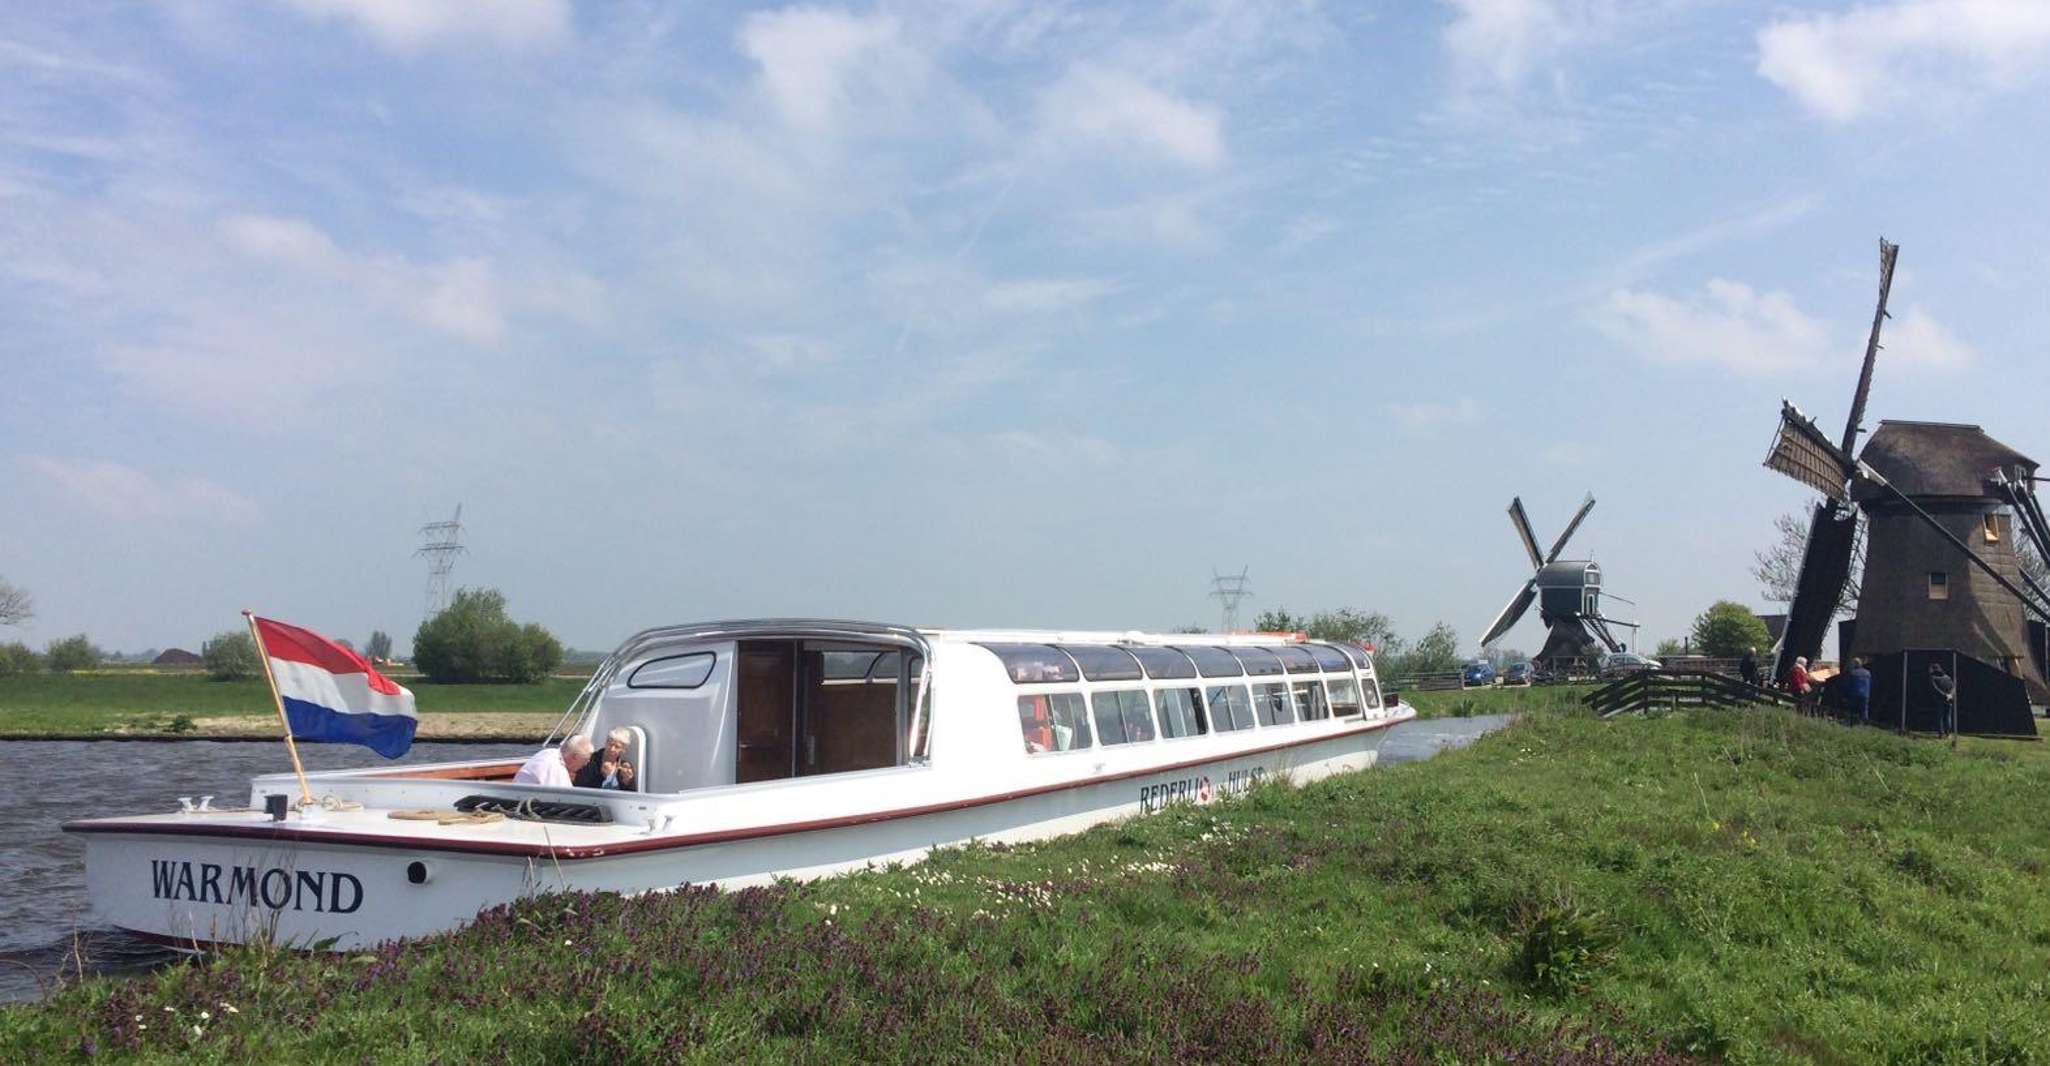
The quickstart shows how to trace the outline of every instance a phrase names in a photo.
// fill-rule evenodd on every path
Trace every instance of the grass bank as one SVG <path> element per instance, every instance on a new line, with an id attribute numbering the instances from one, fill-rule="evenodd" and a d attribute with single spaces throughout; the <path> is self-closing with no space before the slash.
<path id="1" fill-rule="evenodd" d="M 260 719 L 266 729 L 276 718 L 271 696 L 263 679 L 219 683 L 195 672 L 161 673 L 113 671 L 65 675 L 45 674 L 0 677 L 0 736 L 205 732 L 207 719 Z M 403 682 L 414 691 L 421 715 L 494 713 L 559 714 L 582 687 L 582 680 L 552 677 L 531 685 L 438 685 L 413 677 Z"/>
<path id="2" fill-rule="evenodd" d="M 1401 700 L 1415 706 L 1420 718 L 1469 717 L 1498 714 L 1543 712 L 1578 713 L 1582 707 L 1581 699 L 1595 686 L 1582 685 L 1504 686 L 1496 685 L 1467 689 L 1402 691 Z"/>
<path id="3" fill-rule="evenodd" d="M 2043 817 L 2029 806 L 2050 793 L 2050 750 L 1969 740 L 1960 750 L 1755 711 L 1613 722 L 1541 715 L 1440 759 L 1160 815 L 1030 847 L 953 849 L 918 867 L 725 895 L 695 890 L 647 898 L 552 897 L 489 912 L 463 934 L 337 958 L 241 953 L 134 981 L 89 981 L 40 1006 L 0 1009 L 0 1060 L 29 1061 L 117 1053 L 164 1061 L 958 1061 L 1255 1060 L 1644 1062 L 2027 1063 L 2050 1057 L 2050 890 Z"/>

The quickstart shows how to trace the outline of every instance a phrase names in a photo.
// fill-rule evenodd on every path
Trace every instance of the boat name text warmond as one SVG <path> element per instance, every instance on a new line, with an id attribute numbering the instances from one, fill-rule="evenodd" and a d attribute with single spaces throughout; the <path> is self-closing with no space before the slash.
<path id="1" fill-rule="evenodd" d="M 230 905 L 260 906 L 272 910 L 309 910 L 326 913 L 354 913 L 363 902 L 363 885 L 355 875 L 339 872 L 296 870 L 279 867 L 234 866 L 178 860 L 150 860 L 153 898 Z"/>

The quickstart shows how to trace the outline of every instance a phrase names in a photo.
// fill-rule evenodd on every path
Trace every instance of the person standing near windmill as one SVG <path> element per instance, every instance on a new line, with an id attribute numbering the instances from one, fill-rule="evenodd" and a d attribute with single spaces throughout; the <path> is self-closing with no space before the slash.
<path id="1" fill-rule="evenodd" d="M 1932 661 L 1929 665 L 1929 683 L 1939 699 L 1939 716 L 1941 735 L 1950 736 L 1952 747 L 1956 746 L 1956 687 L 1954 679 L 1945 671 L 1940 663 Z"/>
<path id="2" fill-rule="evenodd" d="M 1848 673 L 1846 691 L 1851 711 L 1855 713 L 1857 722 L 1871 724 L 1871 701 L 1873 678 L 1863 658 L 1853 658 L 1851 668 Z"/>

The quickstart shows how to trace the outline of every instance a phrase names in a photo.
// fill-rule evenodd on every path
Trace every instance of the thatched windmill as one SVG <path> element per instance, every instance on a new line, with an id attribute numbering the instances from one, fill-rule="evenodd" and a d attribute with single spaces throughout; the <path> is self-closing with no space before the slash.
<path id="1" fill-rule="evenodd" d="M 1872 377 L 1898 247 L 1882 240 L 1880 297 L 1848 423 L 1838 445 L 1790 403 L 1783 406 L 1781 423 L 1766 465 L 1824 493 L 1813 518 L 1774 673 L 1783 678 L 1797 656 L 1816 658 L 1849 576 L 1857 513 L 1862 508 L 1869 530 L 1857 621 L 1846 625 L 1845 653 L 1867 657 L 1875 666 L 1874 718 L 1911 728 L 1933 722 L 1936 696 L 1926 681 L 1928 662 L 1940 662 L 1958 683 L 1961 730 L 2034 733 L 2028 698 L 2050 696 L 2040 665 L 2029 654 L 2029 615 L 2050 619 L 2050 596 L 2021 571 L 2014 536 L 2045 536 L 2031 484 L 2037 464 L 1967 424 L 1885 421 L 1856 460 L 1853 452 Z"/>

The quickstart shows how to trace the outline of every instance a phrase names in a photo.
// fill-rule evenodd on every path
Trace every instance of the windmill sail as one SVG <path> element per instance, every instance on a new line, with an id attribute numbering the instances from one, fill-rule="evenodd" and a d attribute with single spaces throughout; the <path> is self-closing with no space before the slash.
<path id="1" fill-rule="evenodd" d="M 1483 647 L 1491 644 L 1515 626 L 1537 597 L 1536 581 L 1533 577 L 1504 608 L 1485 632 L 1480 642 Z"/>
<path id="2" fill-rule="evenodd" d="M 1553 544 L 1550 551 L 1545 558 L 1546 563 L 1556 562 L 1566 544 L 1595 504 L 1595 499 L 1590 493 L 1564 530 Z"/>
<path id="3" fill-rule="evenodd" d="M 1541 567 L 1545 560 L 1540 556 L 1535 535 L 1532 530 L 1526 513 L 1519 497 L 1514 497 L 1509 509 L 1512 524 L 1528 554 L 1533 570 Z"/>
<path id="4" fill-rule="evenodd" d="M 1850 462 L 1812 421 L 1791 404 L 1783 402 L 1782 419 L 1764 465 L 1837 501 L 1846 500 Z"/>
<path id="5" fill-rule="evenodd" d="M 1857 535 L 1856 513 L 1848 504 L 1848 483 L 1854 473 L 1855 443 L 1869 394 L 1899 246 L 1880 239 L 1880 285 L 1870 333 L 1841 443 L 1833 448 L 1817 426 L 1789 404 L 1783 405 L 1781 425 L 1765 465 L 1829 496 L 1815 508 L 1773 676 L 1784 678 L 1797 658 L 1818 658 L 1829 625 L 1838 611 L 1851 570 Z"/>

